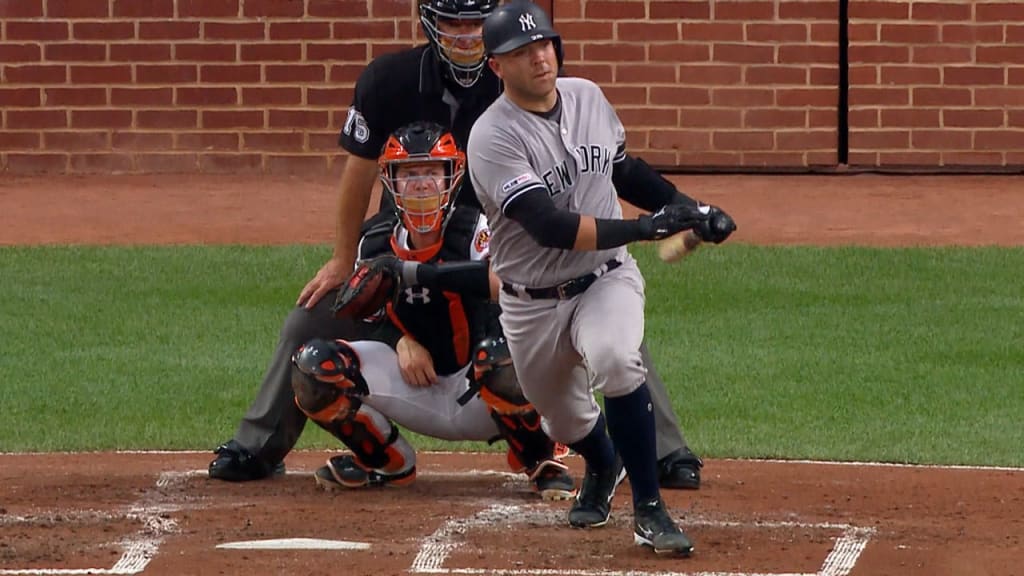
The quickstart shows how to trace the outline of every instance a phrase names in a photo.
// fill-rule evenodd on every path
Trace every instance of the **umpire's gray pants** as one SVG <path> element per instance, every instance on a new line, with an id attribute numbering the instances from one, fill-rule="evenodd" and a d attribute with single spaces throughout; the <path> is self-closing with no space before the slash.
<path id="1" fill-rule="evenodd" d="M 280 332 L 278 342 L 258 392 L 248 411 L 240 422 L 234 440 L 252 453 L 272 464 L 282 461 L 295 445 L 305 426 L 307 418 L 295 405 L 291 384 L 291 355 L 298 346 L 313 338 L 338 338 L 357 341 L 361 336 L 361 326 L 349 320 L 339 320 L 334 318 L 330 308 L 335 299 L 336 291 L 331 291 L 322 298 L 312 310 L 296 307 L 287 316 Z M 647 383 L 652 399 L 656 430 L 657 454 L 659 459 L 685 446 L 686 442 L 664 383 L 655 369 L 646 344 L 642 344 L 640 350 L 647 373 Z"/>
<path id="2" fill-rule="evenodd" d="M 360 338 L 360 326 L 349 319 L 335 319 L 330 309 L 337 293 L 335 289 L 323 296 L 313 308 L 308 310 L 303 307 L 294 307 L 284 321 L 273 356 L 263 378 L 261 386 L 250 408 L 240 422 L 234 438 L 240 445 L 271 464 L 282 461 L 295 445 L 303 431 L 307 418 L 295 404 L 291 383 L 291 355 L 302 344 L 314 338 L 337 338 L 355 341 Z"/>

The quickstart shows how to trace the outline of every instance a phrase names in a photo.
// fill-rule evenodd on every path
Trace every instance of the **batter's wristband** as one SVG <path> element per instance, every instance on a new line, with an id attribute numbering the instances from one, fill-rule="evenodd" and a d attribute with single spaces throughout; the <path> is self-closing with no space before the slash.
<path id="1" fill-rule="evenodd" d="M 635 241 L 648 239 L 650 225 L 645 225 L 644 220 L 595 219 L 596 237 L 596 249 L 603 250 L 618 247 Z"/>

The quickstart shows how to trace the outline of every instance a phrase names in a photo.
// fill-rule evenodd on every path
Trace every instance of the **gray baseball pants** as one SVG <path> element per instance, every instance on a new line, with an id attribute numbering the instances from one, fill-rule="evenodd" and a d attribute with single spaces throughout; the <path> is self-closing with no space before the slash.
<path id="1" fill-rule="evenodd" d="M 357 340 L 361 338 L 361 328 L 355 321 L 334 319 L 330 309 L 337 293 L 333 290 L 323 297 L 313 309 L 295 308 L 288 314 L 281 329 L 276 347 L 256 396 L 247 412 L 239 423 L 234 438 L 239 444 L 268 463 L 275 464 L 283 460 L 296 444 L 308 419 L 295 405 L 291 384 L 291 355 L 298 346 L 315 337 Z M 654 368 L 647 346 L 643 344 L 640 349 L 643 362 L 647 370 L 647 384 L 652 397 L 656 429 L 657 451 L 659 459 L 687 445 L 664 383 Z"/>

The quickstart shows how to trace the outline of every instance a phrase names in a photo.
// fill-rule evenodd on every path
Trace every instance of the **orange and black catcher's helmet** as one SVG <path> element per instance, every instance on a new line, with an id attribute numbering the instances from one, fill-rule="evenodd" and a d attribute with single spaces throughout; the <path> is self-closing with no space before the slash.
<path id="1" fill-rule="evenodd" d="M 379 158 L 380 177 L 386 193 L 390 194 L 397 213 L 406 229 L 421 233 L 427 233 L 443 229 L 450 217 L 465 171 L 465 155 L 457 146 L 453 135 L 440 125 L 432 122 L 417 121 L 398 129 L 389 137 Z"/>

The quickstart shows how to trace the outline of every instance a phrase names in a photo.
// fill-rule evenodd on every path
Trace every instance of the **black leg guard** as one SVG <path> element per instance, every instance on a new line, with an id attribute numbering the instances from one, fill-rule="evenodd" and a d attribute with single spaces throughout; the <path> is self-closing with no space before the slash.
<path id="1" fill-rule="evenodd" d="M 492 409 L 490 413 L 497 425 L 501 436 L 507 442 L 509 449 L 507 459 L 512 471 L 530 473 L 542 463 L 551 460 L 555 460 L 555 444 L 541 428 L 539 415 L 535 410 L 522 414 L 500 414 Z"/>
<path id="2" fill-rule="evenodd" d="M 358 355 L 345 341 L 314 339 L 300 347 L 293 356 L 292 384 L 296 405 L 312 420 L 347 446 L 353 453 L 357 465 L 367 470 L 376 470 L 383 473 L 403 472 L 413 467 L 416 453 L 388 418 L 373 408 L 363 405 L 361 400 L 370 391 L 361 373 Z"/>
<path id="3" fill-rule="evenodd" d="M 367 470 L 376 470 L 383 473 L 394 474 L 406 471 L 415 465 L 415 452 L 411 445 L 401 436 L 399 429 L 377 410 L 353 400 L 353 404 L 346 417 L 325 422 L 315 420 L 318 425 L 340 441 L 351 450 L 358 465 Z"/>
<path id="4" fill-rule="evenodd" d="M 481 398 L 488 406 L 491 416 L 497 424 L 501 438 L 505 439 L 508 445 L 507 461 L 512 471 L 525 473 L 544 500 L 561 500 L 571 498 L 575 495 L 574 481 L 568 473 L 568 467 L 559 460 L 566 454 L 566 446 L 555 444 L 542 429 L 540 416 L 522 393 L 504 337 L 493 337 L 482 340 L 475 348 L 473 357 L 475 387 L 471 387 L 471 391 L 478 391 Z M 465 396 L 460 402 L 469 400 L 470 396 Z"/>
<path id="5" fill-rule="evenodd" d="M 574 482 L 568 471 L 568 467 L 561 462 L 556 452 L 556 443 L 551 440 L 541 428 L 539 416 L 535 410 L 524 414 L 500 414 L 492 409 L 490 414 L 497 424 L 502 438 L 508 443 L 507 461 L 512 471 L 525 473 L 533 484 L 535 489 L 544 500 L 565 500 L 575 496 Z"/>

